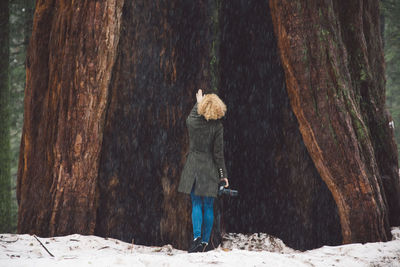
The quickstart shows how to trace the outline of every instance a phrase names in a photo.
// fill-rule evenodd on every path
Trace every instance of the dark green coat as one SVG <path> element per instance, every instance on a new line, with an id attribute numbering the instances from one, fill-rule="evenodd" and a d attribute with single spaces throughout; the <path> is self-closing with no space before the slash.
<path id="1" fill-rule="evenodd" d="M 224 159 L 223 140 L 223 126 L 221 120 L 210 120 L 208 121 L 202 116 L 197 113 L 197 104 L 196 102 L 186 121 L 189 135 L 189 151 L 182 173 L 178 189 L 179 192 L 190 194 L 193 184 L 195 183 L 194 195 L 203 196 L 217 197 L 218 183 L 220 179 L 220 172 L 222 173 L 222 177 L 226 179 L 227 175 Z"/>

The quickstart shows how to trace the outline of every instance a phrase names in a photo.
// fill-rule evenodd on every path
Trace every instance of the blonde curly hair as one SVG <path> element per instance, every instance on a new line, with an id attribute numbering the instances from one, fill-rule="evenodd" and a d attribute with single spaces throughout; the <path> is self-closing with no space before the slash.
<path id="1" fill-rule="evenodd" d="M 226 106 L 220 98 L 215 94 L 206 94 L 198 105 L 198 114 L 202 115 L 207 121 L 211 119 L 212 120 L 216 120 L 222 118 L 225 114 L 227 109 Z"/>

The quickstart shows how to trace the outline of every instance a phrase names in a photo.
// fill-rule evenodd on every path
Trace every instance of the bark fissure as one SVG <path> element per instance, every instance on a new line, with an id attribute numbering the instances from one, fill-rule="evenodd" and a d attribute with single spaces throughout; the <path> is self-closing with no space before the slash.
<path id="1" fill-rule="evenodd" d="M 226 101 L 228 109 L 225 125 L 226 154 L 231 186 L 239 190 L 240 196 L 227 202 L 224 216 L 226 231 L 235 232 L 267 232 L 283 239 L 286 244 L 299 249 L 308 249 L 327 244 L 335 245 L 341 243 L 339 220 L 337 216 L 337 209 L 330 193 L 320 177 L 303 143 L 298 123 L 291 109 L 285 83 L 284 72 L 279 57 L 277 43 L 267 2 L 250 3 L 244 0 L 222 1 L 220 13 L 222 26 L 220 54 L 221 92 L 222 98 Z M 318 116 L 327 116 L 319 111 L 325 104 L 318 93 L 318 89 L 312 82 L 314 76 L 320 77 L 319 69 L 314 69 L 313 63 L 319 60 L 310 56 L 311 51 L 304 48 L 301 59 L 306 65 L 302 67 L 307 71 L 308 86 L 314 90 L 313 94 L 314 100 L 312 113 Z"/>

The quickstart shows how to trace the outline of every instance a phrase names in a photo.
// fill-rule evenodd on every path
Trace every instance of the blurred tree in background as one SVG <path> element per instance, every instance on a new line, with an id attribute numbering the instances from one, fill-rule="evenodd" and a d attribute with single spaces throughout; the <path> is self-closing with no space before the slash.
<path id="1" fill-rule="evenodd" d="M 1 36 L 0 77 L 0 97 L 1 101 L 0 108 L 0 191 L 0 232 L 15 232 L 17 223 L 16 179 L 17 175 L 20 142 L 23 122 L 23 110 L 25 79 L 25 63 L 26 53 L 31 33 L 33 15 L 35 4 L 35 0 L 12 0 L 8 1 L 2 1 L 0 5 Z"/>
<path id="2" fill-rule="evenodd" d="M 395 129 L 395 136 L 398 147 L 399 155 L 400 153 L 400 101 L 400 18 L 400 0 L 384 0 L 382 3 L 382 11 L 384 18 L 384 49 L 386 65 L 386 77 L 387 81 L 386 88 L 386 93 L 387 99 L 386 104 L 390 111 L 393 118 Z"/>
<path id="3" fill-rule="evenodd" d="M 10 232 L 11 210 L 11 196 L 10 185 L 11 181 L 10 176 L 10 123 L 9 97 L 10 93 L 9 86 L 9 64 L 8 60 L 9 56 L 9 15 L 8 2 L 3 0 L 0 4 L 0 81 L 0 232 Z"/>

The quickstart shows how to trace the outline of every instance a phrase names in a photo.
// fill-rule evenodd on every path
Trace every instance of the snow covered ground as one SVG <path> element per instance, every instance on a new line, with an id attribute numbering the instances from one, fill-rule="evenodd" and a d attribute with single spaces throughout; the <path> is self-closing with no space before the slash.
<path id="1" fill-rule="evenodd" d="M 286 266 L 294 267 L 299 266 L 343 266 L 347 267 L 360 266 L 400 266 L 400 228 L 393 228 L 392 232 L 394 237 L 392 241 L 388 242 L 344 245 L 340 246 L 326 246 L 317 249 L 301 252 L 289 248 L 280 240 L 264 234 L 256 234 L 247 236 L 238 234 L 231 234 L 225 237 L 223 247 L 206 253 L 197 253 L 189 254 L 184 251 L 175 249 L 168 245 L 161 247 L 150 247 L 138 245 L 133 245 L 112 238 L 107 239 L 95 236 L 85 236 L 76 234 L 62 237 L 38 238 L 55 257 L 51 257 L 34 237 L 30 235 L 0 234 L 0 267 L 37 266 L 45 267 L 56 266 L 70 266 L 74 267 L 85 266 L 186 266 L 271 266 L 275 267 Z"/>

